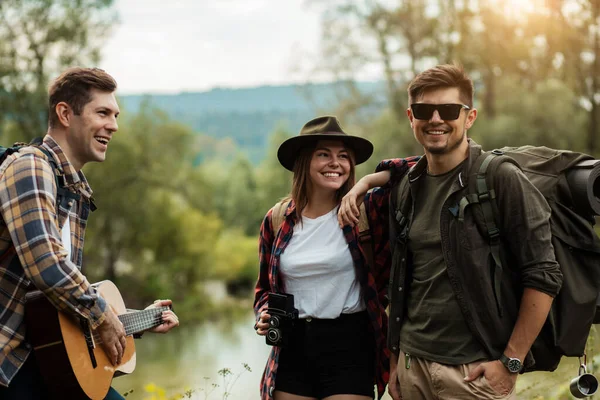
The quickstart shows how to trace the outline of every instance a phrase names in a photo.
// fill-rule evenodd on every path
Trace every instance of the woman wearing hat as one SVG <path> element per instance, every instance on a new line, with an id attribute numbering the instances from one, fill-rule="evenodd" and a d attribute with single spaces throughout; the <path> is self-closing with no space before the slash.
<path id="1" fill-rule="evenodd" d="M 387 324 L 385 290 L 389 274 L 389 251 L 377 252 L 370 266 L 358 241 L 358 227 L 347 226 L 340 228 L 336 217 L 341 199 L 355 183 L 355 165 L 365 162 L 372 155 L 373 147 L 369 140 L 346 134 L 335 117 L 323 116 L 305 123 L 298 136 L 288 139 L 279 147 L 278 158 L 283 167 L 294 172 L 291 195 L 267 212 L 260 229 L 260 270 L 256 287 L 254 307 L 257 316 L 256 331 L 259 335 L 267 335 L 271 315 L 267 312 L 269 293 L 283 293 L 293 295 L 293 308 L 297 309 L 298 318 L 289 330 L 282 329 L 285 345 L 273 345 L 261 383 L 261 399 L 296 400 L 321 399 L 354 400 L 373 399 L 375 383 L 381 399 L 389 374 L 389 351 L 384 347 Z M 369 215 L 368 219 L 376 218 L 386 220 L 387 216 Z M 371 232 L 373 243 L 377 243 L 377 232 Z M 375 192 L 370 192 L 371 201 L 377 201 Z"/>

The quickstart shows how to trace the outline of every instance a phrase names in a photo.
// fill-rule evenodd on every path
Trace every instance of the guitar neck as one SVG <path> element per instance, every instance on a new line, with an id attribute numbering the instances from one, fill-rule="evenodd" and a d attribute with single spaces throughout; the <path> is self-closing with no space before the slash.
<path id="1" fill-rule="evenodd" d="M 159 307 L 157 308 L 152 308 L 143 310 L 127 312 L 118 316 L 124 327 L 127 336 L 142 332 L 162 324 L 162 313 L 170 309 L 170 307 Z"/>

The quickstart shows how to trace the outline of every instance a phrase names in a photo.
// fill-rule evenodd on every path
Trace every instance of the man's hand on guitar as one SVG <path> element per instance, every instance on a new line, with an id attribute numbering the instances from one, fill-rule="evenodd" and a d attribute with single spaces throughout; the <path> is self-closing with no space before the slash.
<path id="1" fill-rule="evenodd" d="M 171 310 L 162 312 L 162 323 L 159 325 L 149 330 L 149 332 L 158 333 L 165 333 L 175 327 L 179 326 L 179 321 L 177 315 Z M 151 305 L 145 309 L 160 307 L 164 307 L 171 306 L 172 301 L 167 299 L 168 300 L 157 300 Z"/>
<path id="2" fill-rule="evenodd" d="M 120 364 L 126 347 L 125 329 L 115 313 L 108 306 L 105 319 L 101 325 L 97 329 L 97 331 L 100 336 L 104 350 L 112 363 L 115 366 Z"/>

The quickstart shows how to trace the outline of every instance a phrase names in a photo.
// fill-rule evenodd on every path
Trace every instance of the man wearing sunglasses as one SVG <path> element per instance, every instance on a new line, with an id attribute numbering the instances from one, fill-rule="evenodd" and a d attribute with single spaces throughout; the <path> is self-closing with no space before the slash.
<path id="1" fill-rule="evenodd" d="M 479 170 L 473 165 L 483 149 L 466 135 L 478 116 L 473 104 L 473 84 L 462 68 L 452 65 L 441 65 L 417 75 L 408 87 L 409 107 L 406 112 L 416 140 L 423 146 L 425 156 L 405 175 L 405 159 L 384 160 L 378 167 L 379 172 L 363 177 L 341 203 L 340 216 L 342 223 L 356 223 L 356 199 L 361 198 L 368 188 L 390 184 L 390 242 L 392 250 L 389 295 L 390 302 L 388 344 L 392 354 L 389 391 L 393 399 L 514 399 L 518 372 L 530 362 L 529 350 L 545 321 L 554 297 L 560 289 L 562 277 L 552 249 L 548 204 L 518 168 L 510 163 L 502 163 L 493 178 L 501 232 L 510 233 L 502 236 L 503 244 L 517 261 L 495 274 L 491 263 L 487 236 L 476 223 L 477 206 L 466 207 L 459 219 L 457 204 L 468 192 L 469 176 Z M 496 296 L 495 287 L 499 287 L 501 296 Z"/>

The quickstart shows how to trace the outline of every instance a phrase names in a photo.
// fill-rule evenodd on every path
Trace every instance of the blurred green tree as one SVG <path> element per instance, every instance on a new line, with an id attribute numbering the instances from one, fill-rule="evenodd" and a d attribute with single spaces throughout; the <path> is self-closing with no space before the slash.
<path id="1" fill-rule="evenodd" d="M 277 158 L 277 151 L 280 145 L 287 139 L 294 135 L 284 126 L 280 125 L 271 135 L 269 139 L 269 144 L 264 159 L 257 169 L 257 180 L 260 190 L 258 194 L 259 198 L 259 208 L 257 211 L 262 219 L 269 209 L 277 202 L 289 194 L 291 190 L 292 177 L 292 173 L 284 168 L 279 162 Z"/>
<path id="2" fill-rule="evenodd" d="M 577 96 L 572 88 L 568 87 L 564 82 L 552 78 L 535 84 L 532 90 L 521 85 L 519 81 L 514 77 L 503 77 L 499 80 L 497 112 L 497 117 L 490 117 L 484 112 L 480 113 L 477 121 L 469 133 L 471 137 L 488 149 L 509 146 L 518 146 L 530 144 L 544 145 L 549 147 L 567 149 L 575 151 L 587 151 L 585 134 L 586 128 L 586 111 L 578 105 Z"/>
<path id="3" fill-rule="evenodd" d="M 323 5 L 323 25 L 322 52 L 316 68 L 351 83 L 366 72 L 378 70 L 385 79 L 386 106 L 390 113 L 373 123 L 372 116 L 357 122 L 367 135 L 371 127 L 394 116 L 399 123 L 404 123 L 406 104 L 406 85 L 416 72 L 438 63 L 457 62 L 463 64 L 475 82 L 477 107 L 481 110 L 480 117 L 488 122 L 486 131 L 494 132 L 493 144 L 505 136 L 516 144 L 530 139 L 530 144 L 568 146 L 596 155 L 600 153 L 600 0 L 560 0 L 521 4 L 500 0 L 424 0 L 414 1 L 340 0 L 322 3 L 316 0 L 312 2 Z M 355 90 L 340 103 L 341 118 L 353 121 L 361 108 L 380 98 Z M 374 133 L 373 137 L 379 147 L 384 142 L 394 145 L 393 138 L 382 140 L 386 133 Z M 512 131 L 508 132 L 498 131 L 499 126 Z M 566 97 L 552 100 L 548 95 Z M 518 126 L 521 135 L 513 135 Z M 390 131 L 397 130 L 385 122 Z M 506 91 L 505 84 L 514 91 Z M 549 115 L 548 109 L 558 114 Z"/>
<path id="4" fill-rule="evenodd" d="M 197 136 L 187 127 L 173 122 L 160 111 L 143 106 L 138 114 L 123 117 L 120 128 L 111 141 L 106 161 L 101 164 L 92 164 L 85 167 L 85 172 L 94 191 L 99 209 L 91 216 L 85 250 L 86 262 L 85 271 L 91 279 L 110 279 L 127 288 L 126 300 L 133 305 L 140 306 L 157 297 L 169 297 L 179 301 L 184 309 L 199 307 L 205 298 L 202 294 L 201 281 L 210 275 L 214 259 L 214 249 L 223 225 L 212 208 L 212 189 L 193 162 L 198 150 L 196 143 Z"/>
<path id="5" fill-rule="evenodd" d="M 252 289 L 256 282 L 258 275 L 258 239 L 256 235 L 248 236 L 238 229 L 232 229 L 225 232 L 220 236 L 215 248 L 215 261 L 213 278 L 220 280 L 225 282 L 228 293 L 241 297 L 248 297 L 252 295 Z"/>
<path id="6" fill-rule="evenodd" d="M 117 20 L 116 15 L 112 8 L 113 0 L 1 0 L 0 5 L 0 111 L 0 131 L 3 127 L 2 119 L 7 118 L 14 123 L 13 132 L 22 140 L 28 140 L 34 137 L 43 135 L 47 126 L 47 85 L 51 76 L 60 73 L 64 68 L 78 64 L 87 65 L 98 64 L 100 48 L 106 38 L 110 28 Z"/>
<path id="7" fill-rule="evenodd" d="M 206 164 L 202 168 L 206 176 L 210 178 L 210 182 L 214 190 L 212 194 L 215 208 L 227 229 L 237 229 L 249 235 L 257 235 L 261 219 L 259 208 L 258 193 L 261 188 L 257 185 L 254 167 L 243 153 L 239 152 L 233 162 L 214 162 Z"/>
<path id="8" fill-rule="evenodd" d="M 366 71 L 380 70 L 385 80 L 387 105 L 399 121 L 404 119 L 403 103 L 405 82 L 422 68 L 422 64 L 439 53 L 434 38 L 439 23 L 429 10 L 431 0 L 399 0 L 395 2 L 371 0 L 337 0 L 335 1 L 313 1 L 324 7 L 322 22 L 322 45 L 315 70 L 329 72 L 335 80 L 343 81 L 351 89 L 348 97 L 341 102 L 335 113 L 344 121 L 351 122 L 358 109 L 369 106 L 378 100 L 378 96 L 369 96 L 361 93 L 356 84 L 357 77 Z"/>

